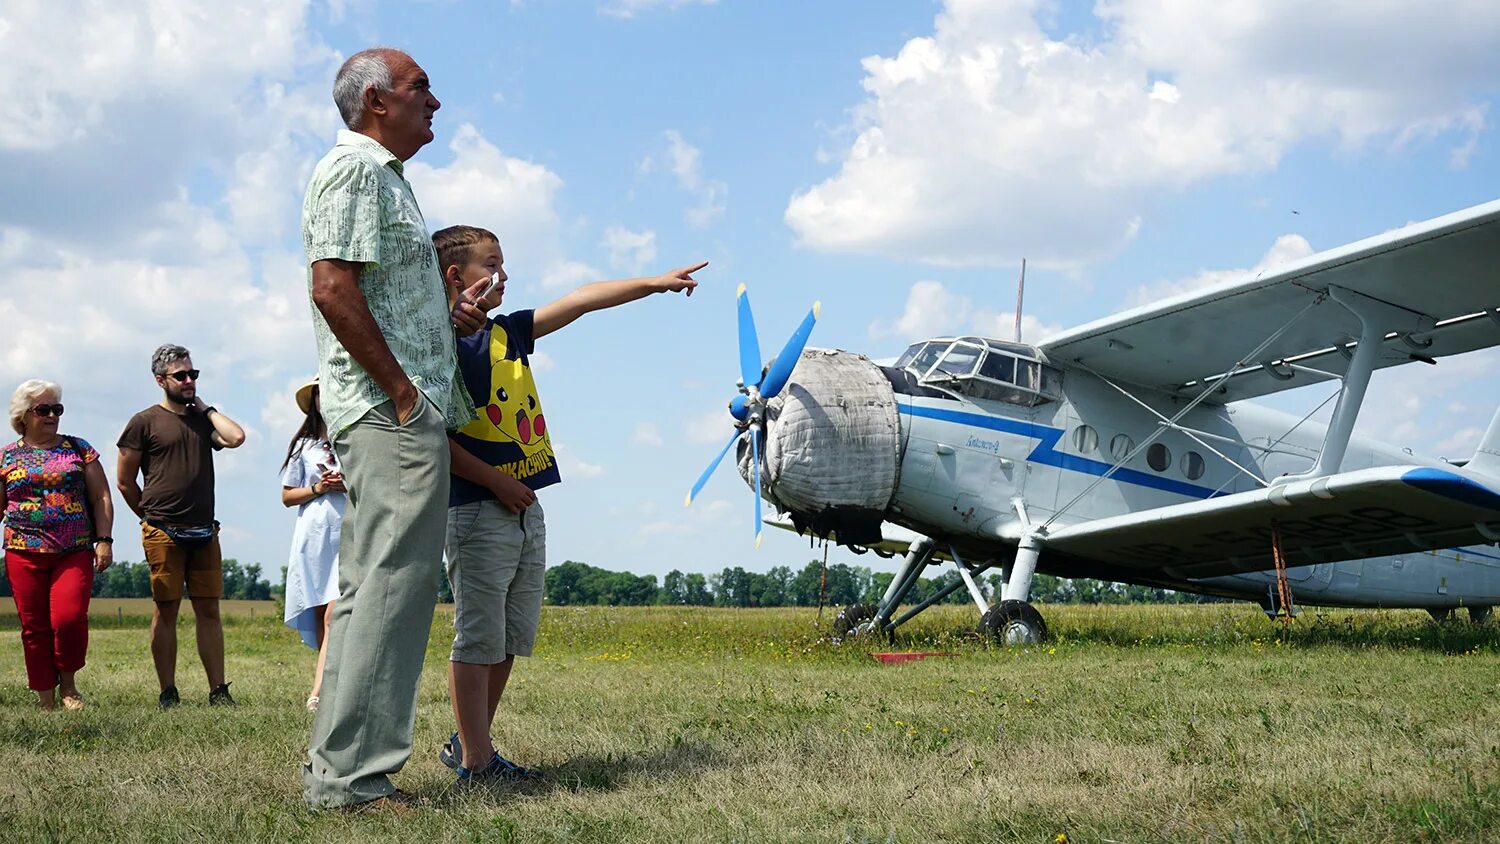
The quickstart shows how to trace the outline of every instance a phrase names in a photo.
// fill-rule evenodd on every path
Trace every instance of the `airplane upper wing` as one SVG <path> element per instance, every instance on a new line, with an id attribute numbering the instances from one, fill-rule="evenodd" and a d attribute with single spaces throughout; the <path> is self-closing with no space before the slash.
<path id="1" fill-rule="evenodd" d="M 1480 480 L 1444 469 L 1413 466 L 1385 466 L 1315 479 L 1292 479 L 1264 489 L 1100 519 L 1056 529 L 1045 538 L 1046 547 L 1082 557 L 1142 569 L 1161 569 L 1177 577 L 1207 577 L 1273 568 L 1272 526 L 1279 532 L 1287 565 L 1292 566 L 1492 543 L 1500 538 L 1500 492 Z"/>
<path id="2" fill-rule="evenodd" d="M 1327 251 L 1243 279 L 1153 303 L 1060 334 L 1038 345 L 1054 363 L 1077 362 L 1110 378 L 1145 387 L 1195 394 L 1217 376 L 1228 374 L 1209 401 L 1227 403 L 1343 376 L 1348 344 L 1360 336 L 1359 320 L 1326 295 L 1330 286 L 1338 286 L 1410 311 L 1410 321 L 1387 334 L 1378 368 L 1500 345 L 1500 201 L 1494 201 Z M 1314 302 L 1318 302 L 1249 364 L 1231 372 L 1238 362 Z"/>

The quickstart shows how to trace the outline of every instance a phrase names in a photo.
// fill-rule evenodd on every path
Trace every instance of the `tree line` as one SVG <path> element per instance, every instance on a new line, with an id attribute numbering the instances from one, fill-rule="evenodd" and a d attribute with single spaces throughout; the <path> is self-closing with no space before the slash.
<path id="1" fill-rule="evenodd" d="M 117 598 L 151 598 L 149 565 L 145 562 L 116 561 L 106 572 L 94 574 L 91 593 L 92 597 Z M 222 560 L 224 579 L 224 599 L 269 600 L 280 593 L 282 587 L 278 584 L 274 586 L 264 578 L 260 564 L 254 563 L 242 565 L 234 558 Z M 12 596 L 11 587 L 4 567 L 0 565 L 0 597 Z"/>
<path id="2" fill-rule="evenodd" d="M 839 563 L 824 568 L 821 562 L 814 559 L 798 570 L 779 565 L 763 573 L 746 571 L 741 567 L 726 567 L 714 575 L 672 570 L 658 583 L 656 576 L 611 571 L 572 560 L 546 570 L 544 592 L 546 603 L 557 605 L 682 605 L 736 607 L 818 606 L 878 602 L 892 581 L 895 573 Z M 1160 588 L 1119 584 L 1101 580 L 1061 578 L 1038 573 L 1033 582 L 1031 600 L 1037 603 L 1191 603 L 1219 600 Z M 903 603 L 913 605 L 952 588 L 938 603 L 967 603 L 973 600 L 956 571 L 950 569 L 932 578 L 920 578 Z M 977 583 L 989 601 L 1000 595 L 1003 578 L 997 571 Z"/>
<path id="3" fill-rule="evenodd" d="M 840 563 L 827 566 L 826 576 L 821 562 L 814 559 L 795 572 L 790 566 L 776 566 L 763 573 L 729 566 L 714 574 L 672 570 L 662 578 L 608 570 L 572 560 L 546 569 L 543 598 L 551 605 L 679 605 L 736 607 L 767 607 L 841 605 L 878 602 L 894 578 L 894 573 Z M 1034 603 L 1192 603 L 1220 600 L 1158 588 L 1127 585 L 1092 579 L 1066 579 L 1038 573 L 1033 582 L 1031 598 Z M 92 596 L 109 598 L 151 597 L 147 563 L 120 561 L 93 578 Z M 232 558 L 223 561 L 225 599 L 268 600 L 281 596 L 282 584 L 271 584 L 263 575 L 260 563 L 242 564 Z M 932 578 L 921 578 L 903 603 L 913 605 L 956 585 L 940 603 L 967 603 L 973 599 L 951 568 Z M 989 601 L 1000 595 L 1002 576 L 995 572 L 978 583 Z M 452 602 L 451 588 L 444 572 L 438 582 L 439 601 Z M 0 598 L 12 595 L 4 567 L 0 565 Z"/>

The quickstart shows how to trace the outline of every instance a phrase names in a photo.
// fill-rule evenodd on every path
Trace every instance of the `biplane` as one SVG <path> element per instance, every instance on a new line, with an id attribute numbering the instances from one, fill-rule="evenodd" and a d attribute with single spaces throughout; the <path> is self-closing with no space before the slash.
<path id="1" fill-rule="evenodd" d="M 767 522 L 902 559 L 878 606 L 845 610 L 840 623 L 864 631 L 890 631 L 959 588 L 967 588 L 981 614 L 980 629 L 1004 643 L 1037 642 L 1046 637 L 1045 621 L 1029 600 L 1034 573 L 1093 578 L 1258 601 L 1271 613 L 1292 604 L 1425 608 L 1441 619 L 1461 607 L 1482 623 L 1500 597 L 1500 412 L 1468 460 L 1431 459 L 1352 433 L 1374 370 L 1401 365 L 1440 365 L 1443 358 L 1500 344 L 1500 200 L 1369 238 L 1221 285 L 1170 298 L 1072 329 L 1036 345 L 974 336 L 939 337 L 914 343 L 889 366 L 850 351 L 805 348 L 819 311 L 816 305 L 776 357 L 763 367 L 744 285 L 738 293 L 741 379 L 728 411 L 733 434 L 687 496 L 689 504 L 733 446 L 742 477 L 755 492 L 758 543 L 763 499 L 781 513 Z M 1255 405 L 1253 398 L 1338 381 L 1327 424 Z M 950 587 L 895 615 L 927 567 L 949 562 L 960 576 Z M 974 578 L 992 567 L 1004 572 L 1001 596 L 991 605 Z"/>

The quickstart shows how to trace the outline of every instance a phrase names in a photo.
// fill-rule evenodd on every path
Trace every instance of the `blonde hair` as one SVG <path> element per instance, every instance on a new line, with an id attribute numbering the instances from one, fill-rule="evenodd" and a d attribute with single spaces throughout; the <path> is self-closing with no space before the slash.
<path id="1" fill-rule="evenodd" d="M 434 247 L 438 257 L 440 272 L 446 272 L 447 267 L 466 264 L 475 257 L 476 248 L 486 243 L 499 244 L 498 237 L 489 230 L 474 226 L 456 225 L 435 232 L 432 236 Z"/>
<path id="2" fill-rule="evenodd" d="M 47 393 L 53 394 L 57 401 L 61 402 L 62 394 L 60 386 L 53 382 L 40 379 L 30 379 L 19 385 L 11 396 L 9 408 L 11 426 L 16 434 L 25 435 L 25 416 L 31 409 L 36 400 Z"/>

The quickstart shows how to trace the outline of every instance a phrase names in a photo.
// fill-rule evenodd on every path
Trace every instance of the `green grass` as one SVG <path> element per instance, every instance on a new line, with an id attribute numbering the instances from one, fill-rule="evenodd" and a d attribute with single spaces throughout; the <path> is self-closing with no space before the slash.
<path id="1" fill-rule="evenodd" d="M 30 710 L 13 616 L 0 616 L 0 766 L 0 840 L 97 842 L 187 840 L 306 841 L 997 841 L 1280 841 L 1467 841 L 1496 839 L 1500 824 L 1500 631 L 1461 624 L 1439 627 L 1417 612 L 1308 611 L 1286 634 L 1251 606 L 1044 607 L 1056 639 L 1044 648 L 990 649 L 972 637 L 973 608 L 939 607 L 906 627 L 894 648 L 955 651 L 957 657 L 881 667 L 866 655 L 887 645 L 829 644 L 812 610 L 547 608 L 536 657 L 521 663 L 497 723 L 496 739 L 511 757 L 549 771 L 543 782 L 460 794 L 433 755 L 450 728 L 443 675 L 451 618 L 436 621 L 421 691 L 414 757 L 396 781 L 430 803 L 405 817 L 308 814 L 301 802 L 297 773 L 311 718 L 301 708 L 314 655 L 273 620 L 228 618 L 229 673 L 243 706 L 230 712 L 208 708 L 185 620 L 181 661 L 185 705 L 159 714 L 143 628 L 97 625 L 80 684 L 91 704 L 82 714 Z"/>

